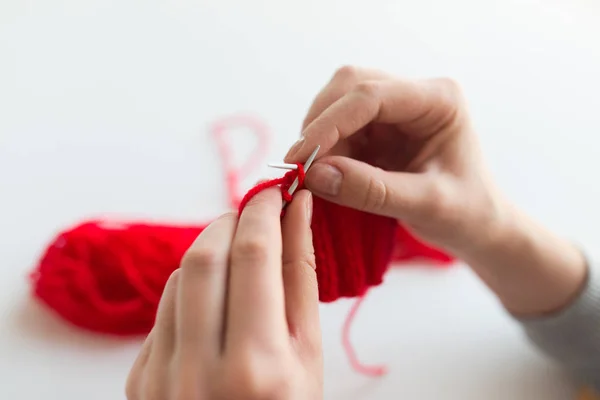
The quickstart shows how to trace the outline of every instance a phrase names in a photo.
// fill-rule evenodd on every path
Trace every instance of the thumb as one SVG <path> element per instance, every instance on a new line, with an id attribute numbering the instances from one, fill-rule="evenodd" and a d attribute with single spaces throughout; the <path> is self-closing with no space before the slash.
<path id="1" fill-rule="evenodd" d="M 330 156 L 319 160 L 308 170 L 305 181 L 305 186 L 316 195 L 334 203 L 367 212 L 399 219 L 410 219 L 419 215 L 427 208 L 427 204 L 431 202 L 431 185 L 429 180 L 421 174 L 402 172 L 389 172 L 362 162 L 344 156 Z"/>

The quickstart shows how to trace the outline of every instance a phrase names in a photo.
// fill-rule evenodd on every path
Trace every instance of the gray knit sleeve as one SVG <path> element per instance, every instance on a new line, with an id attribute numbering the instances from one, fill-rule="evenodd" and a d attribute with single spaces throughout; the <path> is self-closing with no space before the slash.
<path id="1" fill-rule="evenodd" d="M 519 320 L 524 328 L 529 339 L 539 348 L 562 365 L 577 379 L 600 390 L 600 265 L 591 263 L 585 287 L 579 296 L 569 307 L 554 315 L 541 318 Z"/>

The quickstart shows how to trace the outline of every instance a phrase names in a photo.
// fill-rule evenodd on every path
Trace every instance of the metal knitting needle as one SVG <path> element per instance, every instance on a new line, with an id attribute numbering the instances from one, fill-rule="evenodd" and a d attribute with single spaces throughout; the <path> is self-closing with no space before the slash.
<path id="1" fill-rule="evenodd" d="M 268 167 L 281 169 L 290 170 L 297 170 L 298 168 L 296 164 L 280 163 L 270 163 L 269 162 Z"/>
<path id="2" fill-rule="evenodd" d="M 316 149 L 313 152 L 308 158 L 304 165 L 303 164 L 304 170 L 306 173 L 312 164 L 320 149 L 320 145 L 317 145 Z M 299 180 L 297 176 L 288 190 L 289 195 L 293 195 L 297 188 L 299 184 Z M 282 209 L 286 207 L 287 203 L 286 201 L 283 201 Z"/>

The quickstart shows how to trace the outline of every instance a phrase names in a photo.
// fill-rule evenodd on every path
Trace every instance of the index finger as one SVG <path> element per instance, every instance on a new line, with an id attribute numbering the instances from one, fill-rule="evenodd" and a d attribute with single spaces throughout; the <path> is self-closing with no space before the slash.
<path id="1" fill-rule="evenodd" d="M 354 88 L 360 82 L 370 80 L 384 80 L 390 76 L 379 70 L 347 66 L 338 69 L 330 81 L 315 98 L 303 122 L 302 128 L 303 130 L 326 109 L 332 104 Z"/>
<path id="2" fill-rule="evenodd" d="M 247 204 L 239 218 L 236 234 L 233 240 L 230 258 L 230 267 L 227 326 L 225 350 L 233 346 L 242 345 L 250 341 L 258 342 L 267 347 L 277 343 L 281 339 L 288 337 L 285 310 L 282 271 L 282 239 L 280 218 L 282 205 L 281 193 L 278 189 L 272 188 L 259 193 Z"/>
<path id="3" fill-rule="evenodd" d="M 448 79 L 422 81 L 386 80 L 365 81 L 356 85 L 354 89 L 335 102 L 309 124 L 303 134 L 302 142 L 286 156 L 285 162 L 303 162 L 317 145 L 322 146 L 319 154 L 325 155 L 340 141 L 352 135 L 372 122 L 403 125 L 407 130 L 403 133 L 423 137 L 433 134 L 455 115 L 458 108 L 458 86 Z"/>

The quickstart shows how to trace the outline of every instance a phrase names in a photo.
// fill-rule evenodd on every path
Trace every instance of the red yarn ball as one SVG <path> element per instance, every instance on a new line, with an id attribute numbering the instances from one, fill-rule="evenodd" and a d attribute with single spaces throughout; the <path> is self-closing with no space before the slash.
<path id="1" fill-rule="evenodd" d="M 158 304 L 168 277 L 176 269 L 183 254 L 203 229 L 199 227 L 177 227 L 142 224 L 113 224 L 91 221 L 63 232 L 50 244 L 31 277 L 34 295 L 63 318 L 79 327 L 98 332 L 122 335 L 147 334 L 153 325 Z"/>

